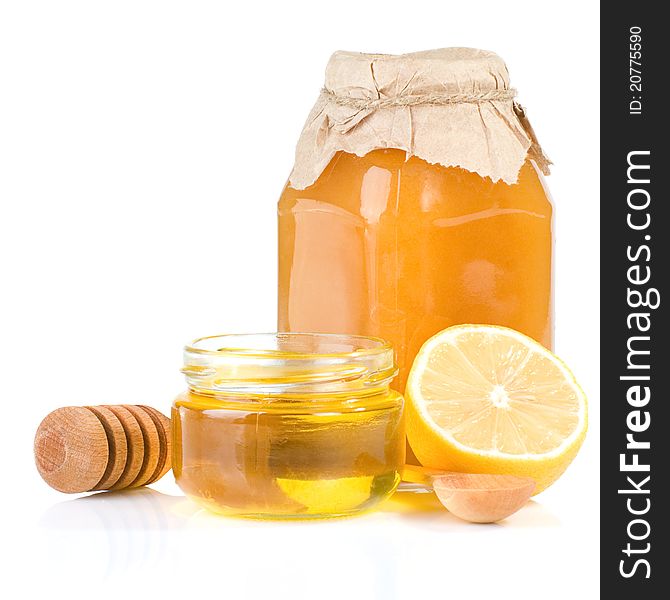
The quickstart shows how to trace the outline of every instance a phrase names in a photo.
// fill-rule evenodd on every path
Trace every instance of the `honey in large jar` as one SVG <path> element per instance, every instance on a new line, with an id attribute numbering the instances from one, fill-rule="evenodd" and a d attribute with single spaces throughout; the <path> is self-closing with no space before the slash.
<path id="1" fill-rule="evenodd" d="M 403 150 L 376 150 L 363 157 L 340 152 L 313 186 L 301 191 L 286 187 L 279 204 L 279 329 L 283 331 L 314 331 L 352 333 L 382 337 L 393 343 L 401 373 L 393 386 L 402 391 L 409 367 L 422 344 L 433 334 L 453 324 L 484 323 L 512 327 L 552 347 L 552 206 L 536 168 L 530 161 L 522 167 L 517 185 L 498 184 L 462 169 L 430 165 L 415 156 L 406 161 Z"/>
<path id="2" fill-rule="evenodd" d="M 376 336 L 389 340 L 395 349 L 400 373 L 392 386 L 403 392 L 408 371 L 419 348 L 430 336 L 451 325 L 467 323 L 493 324 L 514 328 L 552 347 L 552 205 L 543 182 L 541 149 L 533 150 L 534 135 L 530 129 L 526 146 L 515 145 L 525 134 L 521 108 L 511 102 L 504 63 L 492 53 L 467 49 L 449 49 L 400 57 L 335 53 L 326 74 L 326 88 L 309 119 L 299 143 L 296 166 L 279 202 L 279 275 L 278 326 L 280 331 L 349 333 Z M 454 85 L 451 96 L 430 95 L 445 106 L 421 105 L 423 94 L 441 76 L 445 86 Z M 420 148 L 433 151 L 470 168 L 432 163 L 418 156 Z M 406 149 L 387 147 L 399 142 L 403 122 L 413 154 Z M 338 147 L 323 170 L 312 156 L 321 152 L 327 157 Z M 401 95 L 410 87 L 414 85 L 409 97 Z"/>

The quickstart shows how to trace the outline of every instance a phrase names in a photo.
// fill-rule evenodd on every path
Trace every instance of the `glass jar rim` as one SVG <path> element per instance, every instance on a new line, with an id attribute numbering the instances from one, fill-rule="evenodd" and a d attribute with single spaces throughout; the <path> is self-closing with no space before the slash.
<path id="1" fill-rule="evenodd" d="M 383 339 L 369 336 L 326 333 L 280 333 L 225 334 L 200 337 L 184 347 L 184 372 L 191 390 L 204 393 L 268 395 L 279 394 L 334 393 L 358 390 L 373 390 L 386 388 L 397 373 L 392 346 Z"/>
<path id="2" fill-rule="evenodd" d="M 275 333 L 265 333 L 221 334 L 197 338 L 185 346 L 184 351 L 208 355 L 218 355 L 222 354 L 248 356 L 263 356 L 276 355 L 276 350 L 269 348 L 262 348 L 258 342 L 262 340 L 310 340 L 344 344 L 348 342 L 352 345 L 357 344 L 355 348 L 346 352 L 295 352 L 294 358 L 315 359 L 314 358 L 340 356 L 346 354 L 360 355 L 365 354 L 375 354 L 392 349 L 391 344 L 382 338 L 370 336 L 330 333 L 280 332 Z M 247 346 L 231 344 L 235 339 L 248 342 Z M 213 350 L 204 346 L 208 344 L 220 347 Z M 221 345 L 218 341 L 227 341 L 228 345 Z"/>

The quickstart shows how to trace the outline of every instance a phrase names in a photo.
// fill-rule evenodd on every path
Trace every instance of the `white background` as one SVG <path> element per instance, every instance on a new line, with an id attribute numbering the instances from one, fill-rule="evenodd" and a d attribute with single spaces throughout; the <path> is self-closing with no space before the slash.
<path id="1" fill-rule="evenodd" d="M 115 597 L 326 598 L 515 598 L 597 598 L 599 513 L 598 264 L 598 2 L 590 1 L 373 2 L 340 0 L 327 3 L 226 2 L 18 0 L 0 2 L 0 212 L 2 422 L 1 594 L 5 597 Z M 495 50 L 505 59 L 542 144 L 555 163 L 549 182 L 556 206 L 556 349 L 576 374 L 590 398 L 591 426 L 584 448 L 562 479 L 525 509 L 500 525 L 476 526 L 457 521 L 426 496 L 420 511 L 393 501 L 376 513 L 355 519 L 308 523 L 261 523 L 210 516 L 183 499 L 169 475 L 152 490 L 82 500 L 60 494 L 44 485 L 33 466 L 32 441 L 37 423 L 50 409 L 71 404 L 146 403 L 168 412 L 172 397 L 185 386 L 179 373 L 182 345 L 196 336 L 231 331 L 259 331 L 275 329 L 276 261 L 275 203 L 291 167 L 295 142 L 320 88 L 327 59 L 335 49 L 396 53 L 445 46 L 472 46 Z"/>

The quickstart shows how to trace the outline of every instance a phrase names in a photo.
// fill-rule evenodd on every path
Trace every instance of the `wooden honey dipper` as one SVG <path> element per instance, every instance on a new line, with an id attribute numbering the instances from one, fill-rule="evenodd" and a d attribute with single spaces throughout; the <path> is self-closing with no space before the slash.
<path id="1" fill-rule="evenodd" d="M 159 480 L 171 467 L 171 446 L 170 419 L 155 409 L 142 405 L 107 405 L 80 407 L 75 406 L 59 408 L 47 415 L 37 429 L 34 445 L 35 460 L 38 471 L 46 483 L 56 490 L 67 493 L 75 493 L 103 490 L 118 490 L 146 485 Z"/>

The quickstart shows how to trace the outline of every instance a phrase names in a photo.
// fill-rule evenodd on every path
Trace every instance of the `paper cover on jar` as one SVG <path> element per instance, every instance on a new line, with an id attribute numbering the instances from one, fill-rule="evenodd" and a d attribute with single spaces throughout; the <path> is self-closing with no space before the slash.
<path id="1" fill-rule="evenodd" d="M 514 101 L 515 91 L 510 88 L 508 71 L 502 59 L 492 52 L 466 48 L 446 48 L 403 55 L 368 54 L 338 51 L 333 54 L 326 68 L 325 86 L 309 116 L 298 141 L 295 164 L 289 180 L 294 189 L 303 189 L 313 184 L 338 151 L 364 156 L 372 150 L 383 148 L 397 148 L 433 164 L 462 168 L 493 180 L 515 184 L 520 169 L 527 157 L 533 159 L 544 174 L 548 174 L 550 162 L 540 146 L 522 108 Z"/>

